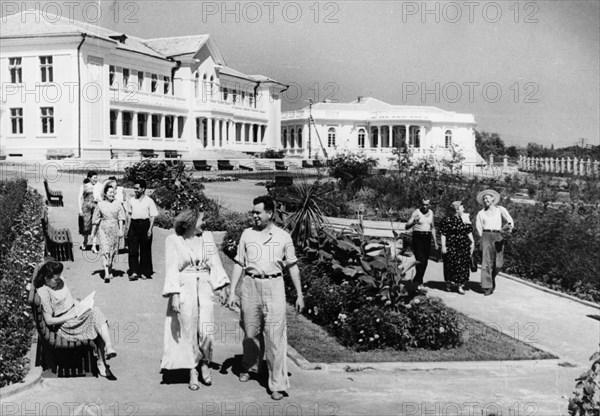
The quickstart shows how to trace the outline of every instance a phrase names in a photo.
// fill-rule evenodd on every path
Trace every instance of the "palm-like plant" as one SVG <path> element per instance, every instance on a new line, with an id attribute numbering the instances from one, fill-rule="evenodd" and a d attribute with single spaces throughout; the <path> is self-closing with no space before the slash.
<path id="1" fill-rule="evenodd" d="M 324 198 L 327 193 L 331 191 L 331 185 L 317 181 L 310 183 L 305 181 L 288 188 L 285 201 L 295 208 L 295 212 L 291 213 L 286 219 L 285 224 L 286 229 L 291 233 L 293 239 L 297 246 L 302 248 L 307 246 L 309 239 L 315 237 L 319 230 L 326 221 L 325 216 L 320 207 L 328 204 Z"/>

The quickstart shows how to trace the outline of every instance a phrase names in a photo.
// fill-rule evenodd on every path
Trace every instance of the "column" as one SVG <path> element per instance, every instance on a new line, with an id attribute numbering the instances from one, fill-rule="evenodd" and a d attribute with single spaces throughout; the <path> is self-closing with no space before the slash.
<path id="1" fill-rule="evenodd" d="M 227 137 L 227 120 L 223 119 L 222 121 L 221 119 L 221 130 L 219 147 L 222 149 L 226 147 Z"/>
<path id="2" fill-rule="evenodd" d="M 585 174 L 585 169 L 584 162 L 583 158 L 581 159 L 580 160 L 579 171 L 579 175 L 582 176 L 586 175 Z"/>
<path id="3" fill-rule="evenodd" d="M 246 125 L 245 123 L 241 123 L 241 142 L 244 143 L 246 142 Z"/>
<path id="4" fill-rule="evenodd" d="M 406 146 L 408 147 L 413 145 L 413 143 L 411 143 L 410 136 L 410 124 L 406 124 L 405 126 L 406 134 L 405 141 L 406 139 Z"/>
<path id="5" fill-rule="evenodd" d="M 206 148 L 212 148 L 213 126 L 213 122 L 212 118 L 206 117 L 207 123 L 207 127 Z"/>

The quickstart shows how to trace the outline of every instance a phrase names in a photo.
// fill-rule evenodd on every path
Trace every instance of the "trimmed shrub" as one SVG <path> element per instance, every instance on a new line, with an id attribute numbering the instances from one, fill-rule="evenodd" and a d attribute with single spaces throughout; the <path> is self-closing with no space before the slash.
<path id="1" fill-rule="evenodd" d="M 0 263 L 0 323 L 0 358 L 0 387 L 15 383 L 21 382 L 26 375 L 28 367 L 28 360 L 26 355 L 30 347 L 34 325 L 33 320 L 30 315 L 30 307 L 28 303 L 29 287 L 35 265 L 42 260 L 44 251 L 44 238 L 41 222 L 42 215 L 45 208 L 42 197 L 35 192 L 30 191 L 25 193 L 12 225 L 14 239 L 5 257 Z M 0 201 L 7 196 L 0 196 Z"/>
<path id="2" fill-rule="evenodd" d="M 6 254 L 10 249 L 15 236 L 14 221 L 22 207 L 23 201 L 27 191 L 27 181 L 23 179 L 15 181 L 0 181 L 0 211 L 2 214 L 0 217 L 0 263 L 2 263 Z"/>

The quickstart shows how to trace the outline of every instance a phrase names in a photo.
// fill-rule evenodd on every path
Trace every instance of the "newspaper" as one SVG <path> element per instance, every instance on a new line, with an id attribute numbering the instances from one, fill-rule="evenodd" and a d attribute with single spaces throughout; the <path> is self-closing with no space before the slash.
<path id="1" fill-rule="evenodd" d="M 85 298 L 78 303 L 75 307 L 76 313 L 76 317 L 78 318 L 81 316 L 89 310 L 93 308 L 94 304 L 95 291 L 93 291 Z"/>

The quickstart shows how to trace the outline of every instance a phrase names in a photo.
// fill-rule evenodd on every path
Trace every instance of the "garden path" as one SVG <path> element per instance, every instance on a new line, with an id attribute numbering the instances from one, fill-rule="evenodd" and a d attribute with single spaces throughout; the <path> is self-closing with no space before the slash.
<path id="1" fill-rule="evenodd" d="M 584 369 L 530 363 L 521 367 L 498 364 L 490 366 L 477 363 L 465 363 L 463 368 L 444 367 L 443 363 L 433 369 L 373 371 L 367 369 L 357 372 L 301 370 L 290 361 L 291 384 L 290 397 L 276 403 L 271 401 L 264 388 L 255 382 L 240 384 L 228 364 L 240 355 L 241 347 L 237 313 L 216 306 L 217 335 L 214 361 L 225 366 L 219 371 L 213 370 L 213 387 L 202 387 L 198 392 L 188 391 L 186 384 L 162 384 L 158 370 L 162 349 L 162 334 L 166 302 L 160 295 L 162 286 L 164 239 L 169 232 L 157 229 L 153 246 L 156 273 L 151 280 L 130 282 L 124 277 L 118 277 L 108 285 L 95 272 L 101 270 L 100 259 L 90 254 L 77 251 L 75 262 L 66 262 L 65 276 L 75 295 L 81 297 L 95 289 L 97 304 L 108 315 L 119 355 L 110 363 L 119 381 L 112 382 L 99 378 L 46 378 L 31 389 L 2 401 L 2 415 L 63 413 L 73 415 L 127 414 L 148 415 L 285 414 L 351 415 L 426 414 L 481 414 L 482 409 L 499 414 L 520 414 L 555 415 L 566 414 L 566 399 L 573 389 L 575 379 Z M 52 186 L 62 190 L 65 196 L 65 208 L 50 208 L 50 218 L 56 225 L 70 227 L 78 247 L 76 197 L 80 179 L 68 180 L 66 175 Z M 241 199 L 238 186 L 229 194 L 227 187 L 219 186 L 219 194 L 224 200 L 239 203 L 239 211 L 248 209 L 250 197 Z M 485 299 L 487 305 L 509 299 L 512 286 L 501 280 L 498 293 Z M 29 172 L 30 186 L 43 192 L 43 183 Z M 505 311 L 499 307 L 489 309 L 501 315 L 492 315 L 488 320 L 499 322 Z M 115 268 L 126 271 L 126 255 L 120 255 Z M 463 298 L 470 303 L 483 301 L 483 297 L 470 293 Z M 553 315 L 558 320 L 569 316 L 563 309 Z M 558 332 L 557 338 L 566 343 L 576 342 Z M 433 263 L 427 275 L 438 274 L 438 267 Z M 533 321 L 525 312 L 519 322 Z M 540 334 L 546 327 L 540 324 Z"/>

